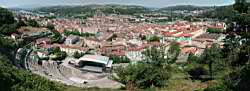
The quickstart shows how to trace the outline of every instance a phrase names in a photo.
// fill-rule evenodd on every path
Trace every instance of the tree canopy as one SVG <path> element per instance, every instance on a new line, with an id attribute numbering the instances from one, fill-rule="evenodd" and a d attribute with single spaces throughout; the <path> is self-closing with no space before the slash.
<path id="1" fill-rule="evenodd" d="M 0 27 L 6 24 L 8 25 L 9 24 L 13 24 L 15 22 L 13 14 L 7 10 L 8 9 L 2 8 L 0 6 Z"/>
<path id="2" fill-rule="evenodd" d="M 138 62 L 134 64 L 130 64 L 127 66 L 123 67 L 119 67 L 119 68 L 115 70 L 115 74 L 117 74 L 113 76 L 114 79 L 121 83 L 125 84 L 126 89 L 128 90 L 143 89 L 153 87 L 165 87 L 167 86 L 167 82 L 171 75 L 171 67 L 168 63 L 167 59 L 163 57 L 165 56 L 165 55 L 163 47 L 159 49 L 155 48 L 157 47 L 153 47 L 149 49 L 144 53 L 146 58 L 145 59 L 143 62 Z"/>

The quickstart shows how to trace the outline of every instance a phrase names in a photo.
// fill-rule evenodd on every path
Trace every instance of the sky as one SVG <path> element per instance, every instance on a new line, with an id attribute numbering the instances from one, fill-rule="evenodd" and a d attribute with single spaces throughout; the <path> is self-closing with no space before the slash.
<path id="1" fill-rule="evenodd" d="M 29 8 L 45 6 L 62 5 L 79 5 L 98 4 L 116 4 L 133 5 L 137 5 L 149 7 L 154 7 L 159 8 L 168 6 L 183 5 L 188 5 L 207 6 L 212 6 L 217 5 L 215 6 L 229 5 L 234 3 L 234 0 L 0 0 L 0 6 L 5 7 L 9 7 Z"/>

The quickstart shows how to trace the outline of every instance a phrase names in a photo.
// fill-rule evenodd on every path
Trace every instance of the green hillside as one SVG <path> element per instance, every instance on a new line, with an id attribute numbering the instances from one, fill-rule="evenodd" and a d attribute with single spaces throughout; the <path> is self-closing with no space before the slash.
<path id="1" fill-rule="evenodd" d="M 103 13 L 110 14 L 115 14 L 132 15 L 138 13 L 143 13 L 150 12 L 150 10 L 151 9 L 140 6 L 130 5 L 87 5 L 83 6 L 57 6 L 47 7 L 43 7 L 35 9 L 35 11 L 47 12 L 54 13 L 57 15 L 64 16 L 70 16 L 75 15 L 73 16 L 82 15 L 88 15 L 90 16 L 94 14 L 97 10 L 98 9 L 102 11 Z"/>

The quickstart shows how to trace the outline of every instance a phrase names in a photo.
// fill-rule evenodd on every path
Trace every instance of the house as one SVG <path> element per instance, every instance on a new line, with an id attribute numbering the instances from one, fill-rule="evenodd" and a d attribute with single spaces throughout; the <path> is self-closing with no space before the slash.
<path id="1" fill-rule="evenodd" d="M 141 40 L 135 39 L 130 39 L 132 40 L 128 40 L 127 44 L 128 43 L 135 45 L 140 46 L 143 44 Z"/>
<path id="2" fill-rule="evenodd" d="M 44 58 L 49 57 L 49 52 L 47 51 L 37 51 L 37 54 L 39 58 Z"/>
<path id="3" fill-rule="evenodd" d="M 110 39 L 113 35 L 113 33 L 109 32 L 98 32 L 96 37 L 97 37 L 98 40 L 102 41 Z"/>
<path id="4" fill-rule="evenodd" d="M 86 38 L 85 40 L 84 38 L 84 43 L 90 48 L 95 49 L 96 48 L 100 48 L 101 43 L 102 42 L 94 38 Z"/>
<path id="5" fill-rule="evenodd" d="M 131 60 L 136 61 L 142 61 L 143 59 L 143 55 L 141 51 L 128 51 L 125 53 L 126 57 L 127 57 Z"/>
<path id="6" fill-rule="evenodd" d="M 81 27 L 78 29 L 80 33 L 87 33 L 96 34 L 97 33 L 99 29 L 96 27 Z"/>
<path id="7" fill-rule="evenodd" d="M 101 49 L 102 54 L 111 54 L 113 52 L 119 52 L 123 50 L 125 50 L 126 46 L 124 45 L 103 45 Z"/>
<path id="8" fill-rule="evenodd" d="M 22 34 L 21 37 L 24 38 L 34 38 L 32 39 L 40 38 L 45 36 L 52 35 L 52 32 L 51 32 L 45 28 L 41 28 L 27 27 L 20 27 L 22 28 L 18 29 L 18 32 Z"/>
<path id="9" fill-rule="evenodd" d="M 189 43 L 190 44 L 191 44 L 192 38 L 193 35 L 191 34 L 181 34 L 177 35 L 175 40 L 178 42 L 182 42 L 185 41 Z"/>
<path id="10" fill-rule="evenodd" d="M 46 44 L 51 44 L 52 42 L 53 41 L 49 38 L 40 38 L 36 40 L 36 44 L 38 45 L 43 44 L 48 45 Z"/>
<path id="11" fill-rule="evenodd" d="M 225 35 L 219 34 L 213 34 L 205 33 L 195 38 L 194 40 L 199 41 L 204 41 L 211 42 L 209 41 L 213 42 L 217 42 L 222 41 L 225 37 Z"/>
<path id="12" fill-rule="evenodd" d="M 86 53 L 89 49 L 90 48 L 79 47 L 75 46 L 71 46 L 62 44 L 56 44 L 58 45 L 54 45 L 60 47 L 61 52 L 62 51 L 65 51 L 68 55 L 72 55 L 76 52 L 81 53 Z"/>

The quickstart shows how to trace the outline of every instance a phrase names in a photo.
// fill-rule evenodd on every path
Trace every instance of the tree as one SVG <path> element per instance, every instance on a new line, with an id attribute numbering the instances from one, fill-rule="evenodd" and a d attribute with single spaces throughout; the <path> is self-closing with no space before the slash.
<path id="1" fill-rule="evenodd" d="M 111 61 L 112 59 L 114 64 L 119 63 L 129 63 L 130 61 L 130 59 L 125 56 L 119 57 L 120 56 L 115 56 L 111 55 L 110 57 Z"/>
<path id="2" fill-rule="evenodd" d="M 192 77 L 189 77 L 193 80 L 197 80 L 206 81 L 209 80 L 205 77 L 208 75 L 208 70 L 203 67 L 202 65 L 196 64 L 192 64 L 192 67 L 187 70 L 188 74 Z"/>
<path id="3" fill-rule="evenodd" d="M 53 34 L 52 37 L 52 41 L 55 43 L 61 43 L 62 37 L 62 36 L 59 32 L 55 30 L 51 30 Z"/>
<path id="4" fill-rule="evenodd" d="M 218 44 L 212 44 L 211 48 L 207 48 L 205 49 L 203 54 L 201 56 L 201 60 L 199 60 L 203 63 L 208 64 L 209 68 L 209 70 L 210 78 L 213 79 L 213 72 L 220 71 L 215 68 L 219 68 L 215 66 L 219 66 L 221 62 L 222 61 L 223 61 L 221 58 L 221 54 L 220 50 L 221 51 Z"/>
<path id="5" fill-rule="evenodd" d="M 53 59 L 55 60 L 63 60 L 67 57 L 67 53 L 64 51 L 60 51 L 62 52 L 55 53 L 56 57 L 56 58 Z"/>
<path id="6" fill-rule="evenodd" d="M 231 73 L 227 75 L 223 78 L 222 77 L 222 81 L 217 84 L 206 89 L 205 91 L 249 91 L 250 87 L 249 89 L 250 79 L 249 80 L 250 73 L 249 75 L 250 71 L 250 67 L 248 63 L 247 65 L 246 65 L 240 69 L 234 69 Z"/>
<path id="7" fill-rule="evenodd" d="M 0 7 L 0 33 L 5 35 L 9 35 L 15 32 L 16 32 L 16 24 L 14 24 L 15 22 L 13 14 L 6 9 Z"/>
<path id="8" fill-rule="evenodd" d="M 152 42 L 157 42 L 158 41 L 159 42 L 160 41 L 160 37 L 159 37 L 155 35 L 151 36 L 148 36 L 147 41 Z"/>
<path id="9" fill-rule="evenodd" d="M 32 74 L 23 70 L 20 70 L 13 66 L 14 65 L 7 63 L 11 60 L 8 60 L 8 58 L 2 55 L 0 57 L 0 90 L 3 91 L 60 91 L 59 88 L 57 88 L 55 83 L 48 80 L 44 78 L 37 75 Z"/>
<path id="10" fill-rule="evenodd" d="M 27 26 L 27 25 L 24 21 L 20 19 L 17 23 L 16 26 L 16 28 L 19 28 L 23 26 Z"/>
<path id="11" fill-rule="evenodd" d="M 218 29 L 214 28 L 208 28 L 207 31 L 209 33 L 223 33 L 223 30 Z"/>
<path id="12" fill-rule="evenodd" d="M 177 59 L 178 55 L 179 56 L 181 49 L 180 50 L 180 45 L 176 42 L 171 42 L 170 46 L 168 50 L 168 55 L 167 53 L 169 60 L 170 58 L 170 62 L 174 63 Z"/>
<path id="13" fill-rule="evenodd" d="M 55 47 L 54 49 L 53 47 L 52 54 L 54 54 L 60 52 L 61 52 L 60 47 Z"/>
<path id="14" fill-rule="evenodd" d="M 188 63 L 198 63 L 199 61 L 199 57 L 194 55 L 193 53 L 189 53 L 188 60 L 187 58 Z"/>
<path id="15" fill-rule="evenodd" d="M 117 34 L 113 34 L 109 39 L 106 40 L 111 41 L 117 38 L 118 37 Z"/>
<path id="16" fill-rule="evenodd" d="M 73 57 L 75 58 L 79 58 L 83 56 L 84 54 L 83 53 L 79 53 L 77 50 L 75 53 L 74 51 Z"/>
<path id="17" fill-rule="evenodd" d="M 85 32 L 87 33 L 79 33 L 81 32 L 74 30 L 76 31 L 71 31 L 65 30 L 64 33 L 64 35 L 69 36 L 70 35 L 74 35 L 84 37 L 95 36 L 95 34 L 89 33 Z M 115 36 L 116 36 L 116 35 L 115 34 Z M 112 37 L 113 37 L 113 36 L 112 35 Z"/>
<path id="18" fill-rule="evenodd" d="M 234 0 L 236 1 L 234 5 L 233 4 L 234 9 L 241 13 L 247 13 L 248 11 L 248 7 L 249 7 L 246 1 L 247 0 Z"/>
<path id="19" fill-rule="evenodd" d="M 205 91 L 235 91 L 231 89 L 229 87 L 223 83 L 223 81 L 219 82 L 214 85 L 210 86 L 207 86 L 209 87 L 204 90 Z"/>
<path id="20" fill-rule="evenodd" d="M 55 26 L 52 24 L 48 24 L 47 27 L 49 30 L 55 30 Z"/>
<path id="21" fill-rule="evenodd" d="M 1 29 L 0 33 L 5 35 L 9 35 L 16 32 L 17 31 L 16 28 L 16 24 L 8 24 L 10 25 L 4 24 L 1 28 L 0 26 L 0 31 Z"/>
<path id="22" fill-rule="evenodd" d="M 51 54 L 53 54 L 57 57 L 53 58 L 53 60 L 62 60 L 66 58 L 67 57 L 67 53 L 65 51 L 61 51 L 59 47 L 55 47 L 54 49 L 53 47 Z"/>
<path id="23" fill-rule="evenodd" d="M 54 82 L 52 82 L 42 77 L 33 74 L 24 70 L 19 69 L 13 65 L 14 60 L 15 56 L 15 52 L 17 49 L 17 47 L 13 44 L 15 44 L 14 41 L 3 37 L 0 34 L 0 91 L 60 91 L 59 89 Z"/>
<path id="24" fill-rule="evenodd" d="M 145 58 L 143 62 L 138 62 L 134 64 L 130 64 L 127 66 L 123 67 L 119 67 L 119 68 L 115 70 L 116 75 L 113 76 L 114 79 L 126 85 L 127 90 L 133 90 L 137 88 L 143 88 L 158 87 L 162 87 L 167 86 L 167 80 L 170 78 L 171 74 L 172 67 L 168 64 L 168 60 L 169 59 L 165 58 L 165 47 L 161 46 L 163 47 L 156 48 L 158 47 L 152 47 L 148 49 L 144 52 L 143 53 L 145 56 Z"/>
<path id="25" fill-rule="evenodd" d="M 163 46 L 159 48 L 153 47 L 146 49 L 147 50 L 142 53 L 145 55 L 145 59 L 144 61 L 150 64 L 160 67 L 162 67 L 170 63 L 169 59 L 166 58 L 166 54 L 165 52 L 166 48 Z"/>
<path id="26" fill-rule="evenodd" d="M 230 75 L 237 75 L 235 76 L 239 78 L 238 79 L 234 79 L 234 77 L 230 77 L 229 79 L 235 81 L 233 82 L 237 82 L 232 84 L 236 84 L 235 88 L 233 89 L 236 91 L 238 90 L 243 91 L 248 91 L 250 88 L 249 86 L 250 82 L 249 75 L 250 77 L 250 65 L 248 61 L 248 64 L 243 67 L 240 71 L 237 72 L 239 73 L 233 74 Z"/>
<path id="27" fill-rule="evenodd" d="M 36 20 L 30 19 L 27 21 L 27 25 L 33 27 L 39 27 L 40 26 Z"/>
<path id="28" fill-rule="evenodd" d="M 166 86 L 167 82 L 166 82 L 169 78 L 170 77 L 170 73 L 167 68 L 165 69 L 159 68 L 150 64 L 144 63 L 138 63 L 134 64 L 130 64 L 127 66 L 123 67 L 119 67 L 119 68 L 115 70 L 116 75 L 113 76 L 114 79 L 121 83 L 125 84 L 126 89 L 129 90 L 134 90 L 138 88 L 147 88 L 155 86 L 158 87 Z"/>
<path id="29" fill-rule="evenodd" d="M 248 4 L 250 3 L 246 3 L 246 0 L 236 0 L 236 2 L 233 6 L 234 10 L 235 10 L 239 13 L 238 15 L 234 15 L 231 19 L 232 21 L 227 30 L 227 34 L 228 34 L 225 40 L 225 44 L 224 47 L 221 52 L 222 56 L 226 62 L 230 64 L 231 65 L 223 66 L 221 67 L 229 67 L 231 70 L 227 72 L 228 73 L 224 76 L 222 78 L 218 85 L 212 86 L 205 90 L 206 91 L 247 91 L 250 89 L 248 85 L 250 84 L 250 78 L 249 80 L 250 73 L 249 69 L 250 51 L 249 43 L 250 41 L 249 28 L 250 22 L 248 9 L 249 5 Z M 226 71 L 225 68 L 224 71 Z"/>
<path id="30" fill-rule="evenodd" d="M 5 24 L 9 25 L 7 24 L 13 24 L 15 22 L 13 14 L 6 9 L 0 7 L 0 27 L 4 25 Z"/>

